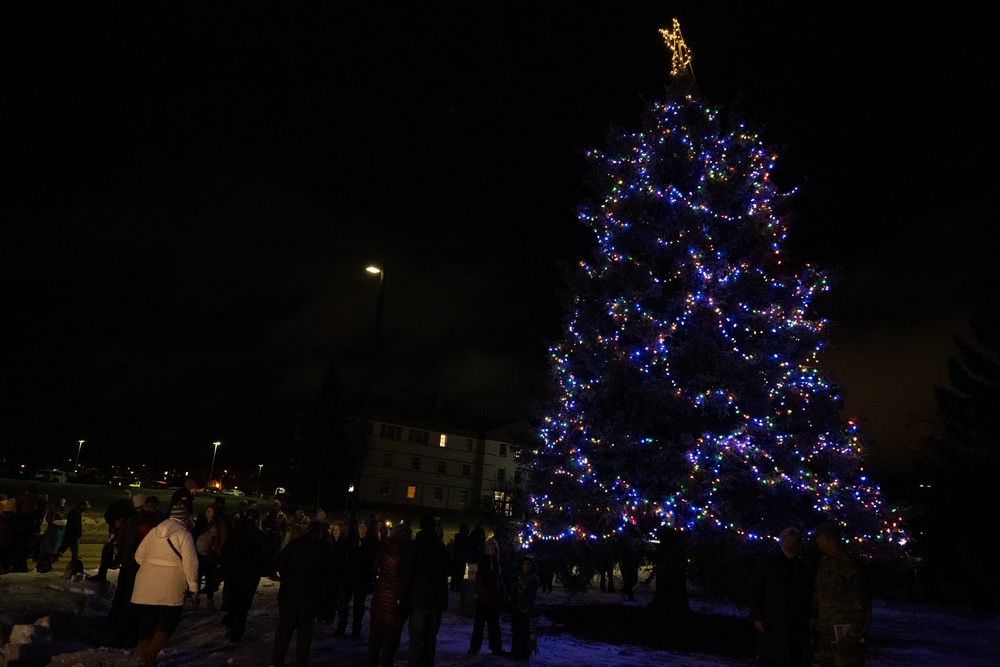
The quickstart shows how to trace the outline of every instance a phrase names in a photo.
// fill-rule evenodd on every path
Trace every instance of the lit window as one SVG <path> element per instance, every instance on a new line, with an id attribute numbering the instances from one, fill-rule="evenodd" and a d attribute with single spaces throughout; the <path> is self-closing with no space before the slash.
<path id="1" fill-rule="evenodd" d="M 511 494 L 500 492 L 494 492 L 494 508 L 497 513 L 506 516 L 513 516 L 513 498 Z"/>
<path id="2" fill-rule="evenodd" d="M 407 499 L 415 499 L 416 495 L 416 485 L 407 485 L 407 493 L 406 495 Z"/>
<path id="3" fill-rule="evenodd" d="M 447 443 L 447 435 L 442 433 L 440 436 L 439 442 L 439 446 L 442 447 L 446 447 Z"/>

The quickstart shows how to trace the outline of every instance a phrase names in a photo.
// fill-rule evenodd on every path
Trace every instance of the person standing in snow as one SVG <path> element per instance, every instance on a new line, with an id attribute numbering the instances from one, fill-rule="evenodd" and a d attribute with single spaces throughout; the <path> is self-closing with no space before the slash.
<path id="1" fill-rule="evenodd" d="M 228 538 L 228 530 L 222 516 L 216 514 L 216 506 L 212 505 L 205 508 L 203 515 L 198 518 L 195 529 L 195 542 L 199 563 L 199 581 L 204 581 L 202 591 L 205 593 L 209 610 L 215 610 L 214 596 L 220 587 L 220 558 L 224 545 Z"/>
<path id="2" fill-rule="evenodd" d="M 485 541 L 485 550 L 479 562 L 476 574 L 475 617 L 468 654 L 475 654 L 480 651 L 485 628 L 488 635 L 488 646 L 493 655 L 507 655 L 502 646 L 501 631 L 499 622 L 500 606 L 506 599 L 506 591 L 499 556 L 499 545 L 495 539 L 491 538 Z"/>
<path id="3" fill-rule="evenodd" d="M 520 572 L 516 575 L 510 589 L 511 615 L 511 627 L 512 639 L 510 657 L 516 660 L 529 660 L 531 651 L 530 632 L 530 621 L 539 585 L 539 579 L 535 570 L 535 560 L 533 554 L 527 552 L 523 555 Z"/>
<path id="4" fill-rule="evenodd" d="M 67 514 L 65 509 L 66 499 L 62 497 L 58 503 L 49 510 L 46 516 L 47 527 L 39 543 L 39 550 L 36 562 L 36 571 L 42 573 L 49 572 L 61 546 L 67 523 Z"/>
<path id="5" fill-rule="evenodd" d="M 91 509 L 91 504 L 86 500 L 81 500 L 75 507 L 68 512 L 67 517 L 67 521 L 62 544 L 58 552 L 59 557 L 69 549 L 73 562 L 79 561 L 79 545 L 82 534 L 82 513 Z"/>
<path id="6" fill-rule="evenodd" d="M 847 552 L 842 543 L 840 527 L 833 522 L 824 522 L 815 529 L 815 543 L 822 555 L 817 571 L 812 608 L 814 628 L 818 633 L 820 667 L 863 667 L 865 660 L 865 642 L 870 626 L 872 615 L 872 596 L 870 580 L 861 562 Z"/>
<path id="7" fill-rule="evenodd" d="M 407 523 L 400 523 L 393 527 L 388 537 L 384 539 L 376 555 L 372 570 L 375 579 L 370 608 L 370 624 L 368 642 L 368 667 L 391 667 L 400 643 L 405 616 L 400 604 L 403 570 L 407 549 L 410 543 L 411 529 Z"/>
<path id="8" fill-rule="evenodd" d="M 408 612 L 409 648 L 408 667 L 433 667 L 443 611 L 447 608 L 449 579 L 451 564 L 450 554 L 435 532 L 435 521 L 432 515 L 423 515 L 420 520 L 420 529 L 407 553 L 403 570 L 400 603 Z"/>
<path id="9" fill-rule="evenodd" d="M 181 619 L 185 597 L 189 593 L 196 597 L 198 593 L 198 560 L 194 539 L 191 533 L 191 516 L 189 504 L 182 501 L 171 508 L 169 517 L 151 530 L 139 545 L 135 553 L 135 561 L 139 566 L 131 599 L 138 612 L 138 667 L 157 667 L 156 657 L 176 629 Z"/>
<path id="10" fill-rule="evenodd" d="M 340 635 L 345 634 L 348 604 L 351 604 L 352 620 L 352 638 L 360 638 L 366 600 L 372 586 L 372 567 L 378 547 L 376 540 L 368 531 L 368 525 L 360 521 L 347 538 L 344 577 L 344 586 L 345 594 L 340 601 L 340 620 L 335 634 Z"/>
<path id="11" fill-rule="evenodd" d="M 288 523 L 287 515 L 282 511 L 281 501 L 274 499 L 270 510 L 264 515 L 261 521 L 261 527 L 265 535 L 266 557 L 273 564 L 284 544 Z"/>
<path id="12" fill-rule="evenodd" d="M 304 536 L 291 541 L 278 555 L 276 566 L 276 575 L 281 584 L 277 595 L 279 618 L 273 641 L 271 663 L 272 667 L 279 667 L 283 664 L 292 635 L 296 634 L 296 665 L 307 665 L 310 652 L 317 609 L 322 596 L 324 578 L 331 566 L 331 553 L 324 545 L 322 536 L 325 526 L 318 522 L 313 522 L 308 533 Z"/>
<path id="13" fill-rule="evenodd" d="M 138 618 L 137 609 L 130 603 L 139 566 L 135 559 L 135 554 L 139 546 L 148 533 L 166 518 L 159 509 L 160 505 L 158 497 L 150 496 L 144 499 L 143 506 L 139 512 L 125 521 L 119 538 L 122 544 L 122 560 L 116 587 L 108 617 L 108 625 L 116 629 L 116 641 L 118 646 L 129 648 L 136 646 L 138 639 Z"/>
<path id="14" fill-rule="evenodd" d="M 227 612 L 220 621 L 227 627 L 227 636 L 231 642 L 242 642 L 245 633 L 247 618 L 257 589 L 262 576 L 269 576 L 274 573 L 267 570 L 269 565 L 264 555 L 264 535 L 258 524 L 257 512 L 249 509 L 242 519 L 236 523 L 232 531 L 221 547 L 219 563 L 221 568 L 225 573 L 225 589 L 228 595 L 227 602 Z"/>
<path id="15" fill-rule="evenodd" d="M 779 536 L 779 549 L 775 552 L 761 557 L 757 562 L 750 581 L 749 592 L 749 615 L 755 629 L 757 654 L 760 667 L 809 667 L 812 663 L 812 652 L 810 644 L 810 615 L 814 584 L 813 571 L 800 556 L 803 540 L 801 532 L 792 526 L 783 530 Z"/>
<path id="16" fill-rule="evenodd" d="M 470 531 L 466 523 L 460 524 L 459 532 L 454 535 L 452 545 L 452 572 L 450 584 L 450 591 L 455 592 L 461 592 L 466 571 L 469 552 Z"/>

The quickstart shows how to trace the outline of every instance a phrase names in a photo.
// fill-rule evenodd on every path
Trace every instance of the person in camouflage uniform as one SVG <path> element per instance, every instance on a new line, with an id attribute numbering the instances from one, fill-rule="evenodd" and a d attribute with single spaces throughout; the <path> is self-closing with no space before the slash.
<path id="1" fill-rule="evenodd" d="M 276 499 L 272 503 L 272 507 L 264 516 L 260 524 L 265 537 L 265 558 L 272 566 L 283 547 L 288 526 L 287 516 L 282 510 L 282 503 Z"/>
<path id="2" fill-rule="evenodd" d="M 296 507 L 292 516 L 288 517 L 287 528 L 287 543 L 308 533 L 311 525 L 312 521 L 304 512 L 303 507 Z"/>
<path id="3" fill-rule="evenodd" d="M 872 612 L 872 598 L 870 581 L 867 572 L 861 563 L 846 551 L 841 541 L 840 529 L 836 524 L 828 522 L 818 525 L 813 536 L 817 546 L 822 555 L 817 571 L 813 604 L 814 629 L 818 636 L 820 667 L 863 667 L 865 642 L 870 627 Z"/>

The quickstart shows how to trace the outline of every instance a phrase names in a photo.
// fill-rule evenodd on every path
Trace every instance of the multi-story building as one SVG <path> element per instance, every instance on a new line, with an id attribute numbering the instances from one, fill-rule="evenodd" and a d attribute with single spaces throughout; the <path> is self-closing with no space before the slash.
<path id="1" fill-rule="evenodd" d="M 512 441 L 525 422 L 502 424 L 476 420 L 449 418 L 400 410 L 380 410 L 369 418 L 357 499 L 359 510 L 412 515 L 432 513 L 438 516 L 461 516 L 491 506 L 507 514 L 511 511 L 512 492 L 520 483 L 520 472 Z"/>

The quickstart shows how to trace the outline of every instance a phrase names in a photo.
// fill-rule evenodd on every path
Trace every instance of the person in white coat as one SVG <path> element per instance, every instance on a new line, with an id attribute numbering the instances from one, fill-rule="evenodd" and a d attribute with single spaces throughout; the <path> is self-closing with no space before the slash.
<path id="1" fill-rule="evenodd" d="M 194 539 L 191 533 L 191 515 L 189 503 L 185 499 L 172 507 L 168 518 L 151 530 L 142 541 L 135 552 L 135 559 L 139 566 L 131 601 L 138 611 L 139 624 L 137 658 L 139 667 L 157 667 L 157 657 L 180 622 L 185 598 L 188 591 L 197 596 L 198 586 L 198 558 Z"/>

